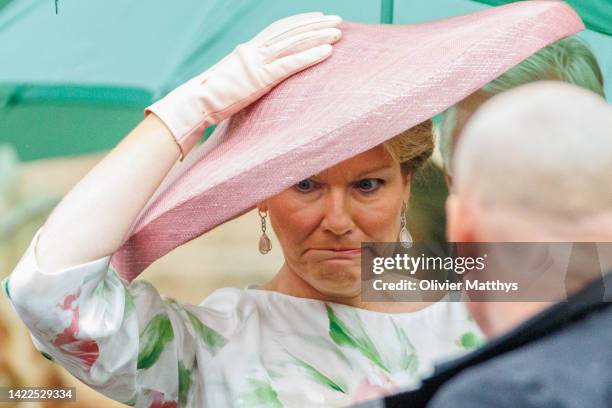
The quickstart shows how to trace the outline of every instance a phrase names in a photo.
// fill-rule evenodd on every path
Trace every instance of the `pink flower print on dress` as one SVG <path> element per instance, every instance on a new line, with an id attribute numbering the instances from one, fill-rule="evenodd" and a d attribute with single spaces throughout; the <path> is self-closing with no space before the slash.
<path id="1" fill-rule="evenodd" d="M 380 386 L 374 385 L 369 382 L 367 378 L 364 378 L 359 384 L 353 396 L 352 403 L 359 403 L 384 396 L 390 394 L 399 390 L 399 388 L 388 389 Z"/>
<path id="2" fill-rule="evenodd" d="M 63 304 L 59 306 L 62 310 L 70 311 L 72 314 L 71 324 L 61 333 L 57 337 L 53 342 L 56 347 L 65 354 L 78 359 L 83 363 L 85 368 L 88 369 L 95 363 L 99 355 L 99 349 L 97 343 L 92 340 L 81 340 L 77 338 L 79 327 L 79 308 L 73 305 L 80 295 L 80 289 L 78 292 L 65 298 Z"/>
<path id="3" fill-rule="evenodd" d="M 353 404 L 367 401 L 372 399 L 377 398 L 393 393 L 398 392 L 400 388 L 395 383 L 391 377 L 381 371 L 375 374 L 373 373 L 369 376 L 362 379 L 353 393 L 352 398 L 353 396 L 352 402 Z M 368 377 L 372 377 L 375 383 L 379 383 L 378 385 L 372 383 Z"/>
<path id="4" fill-rule="evenodd" d="M 166 401 L 164 400 L 165 394 L 161 392 L 157 391 L 152 391 L 152 399 L 151 404 L 149 408 L 177 408 L 178 406 L 177 402 L 175 401 Z"/>

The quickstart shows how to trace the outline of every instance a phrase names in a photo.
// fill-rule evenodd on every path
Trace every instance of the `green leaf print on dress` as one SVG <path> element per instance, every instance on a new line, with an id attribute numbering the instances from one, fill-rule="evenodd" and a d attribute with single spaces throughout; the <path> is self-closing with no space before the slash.
<path id="1" fill-rule="evenodd" d="M 344 322 L 338 318 L 331 307 L 326 304 L 327 315 L 329 322 L 329 335 L 336 344 L 340 346 L 349 346 L 354 348 L 361 352 L 366 357 L 385 371 L 390 372 L 383 362 L 374 344 L 366 332 L 358 315 L 353 313 L 354 326 L 357 332 L 352 332 Z"/>
<path id="2" fill-rule="evenodd" d="M 249 383 L 254 387 L 247 392 L 241 394 L 240 398 L 234 402 L 234 406 L 238 408 L 254 408 L 259 407 L 282 408 L 283 405 L 279 399 L 276 391 L 272 388 L 271 384 L 265 381 L 256 379 L 249 379 Z"/>
<path id="3" fill-rule="evenodd" d="M 47 353 L 43 351 L 39 351 L 41 355 L 45 358 L 50 361 L 54 361 L 53 357 Z"/>
<path id="4" fill-rule="evenodd" d="M 225 344 L 226 340 L 216 331 L 203 323 L 192 313 L 186 310 L 186 312 L 193 326 L 196 333 L 199 337 L 211 350 L 213 354 Z"/>
<path id="5" fill-rule="evenodd" d="M 484 340 L 474 332 L 470 331 L 463 334 L 460 338 L 459 342 L 463 348 L 469 349 L 478 348 L 485 344 Z"/>
<path id="6" fill-rule="evenodd" d="M 179 382 L 179 402 L 181 407 L 186 405 L 190 387 L 191 385 L 191 372 L 185 367 L 180 360 L 178 364 Z"/>
<path id="7" fill-rule="evenodd" d="M 127 287 L 124 287 L 124 319 L 126 319 L 128 315 L 134 311 L 135 309 L 135 305 L 134 300 L 131 293 L 130 292 Z"/>
<path id="8" fill-rule="evenodd" d="M 9 281 L 9 277 L 6 277 L 6 278 L 2 280 L 2 286 L 5 292 L 8 299 L 11 299 L 8 285 Z"/>
<path id="9" fill-rule="evenodd" d="M 388 315 L 387 319 L 393 330 L 388 332 L 389 340 L 384 340 L 386 345 L 384 349 L 377 348 L 376 344 L 368 334 L 358 314 L 354 311 L 348 311 L 343 320 L 336 314 L 330 305 L 326 305 L 329 324 L 329 335 L 338 346 L 348 346 L 355 349 L 387 373 L 407 372 L 412 374 L 416 373 L 419 364 L 416 350 L 403 329 Z"/>
<path id="10" fill-rule="evenodd" d="M 418 359 L 416 351 L 414 347 L 408 338 L 406 334 L 402 328 L 398 327 L 396 323 L 392 321 L 398 341 L 401 346 L 401 354 L 398 361 L 401 369 L 412 373 L 416 373 L 418 366 Z"/>
<path id="11" fill-rule="evenodd" d="M 140 350 L 138 356 L 137 369 L 147 369 L 154 365 L 163 351 L 165 345 L 174 339 L 174 334 L 170 320 L 166 313 L 161 313 L 151 319 L 140 336 Z"/>
<path id="12" fill-rule="evenodd" d="M 347 394 L 347 387 L 341 385 L 310 364 L 299 358 L 290 353 L 289 351 L 285 350 L 294 360 L 299 366 L 303 367 L 308 374 L 318 383 L 324 386 L 343 393 Z"/>

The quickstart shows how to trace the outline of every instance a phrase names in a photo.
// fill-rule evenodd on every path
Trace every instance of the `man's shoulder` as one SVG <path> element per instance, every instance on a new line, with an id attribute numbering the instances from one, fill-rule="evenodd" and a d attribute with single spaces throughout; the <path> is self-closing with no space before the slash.
<path id="1" fill-rule="evenodd" d="M 440 388 L 432 402 L 433 407 L 491 406 L 506 407 L 524 406 L 529 407 L 553 405 L 563 407 L 585 406 L 606 407 L 609 403 L 612 375 L 612 307 L 608 307 L 527 345 L 465 370 Z"/>

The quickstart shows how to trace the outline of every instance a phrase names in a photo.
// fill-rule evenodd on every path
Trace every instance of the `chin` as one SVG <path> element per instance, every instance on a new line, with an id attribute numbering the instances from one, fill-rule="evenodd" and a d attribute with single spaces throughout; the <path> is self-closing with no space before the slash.
<path id="1" fill-rule="evenodd" d="M 361 290 L 361 272 L 360 267 L 341 265 L 342 264 L 332 265 L 329 264 L 324 267 L 316 271 L 314 282 L 312 284 L 318 291 L 326 295 L 338 297 L 351 297 L 359 294 Z"/>

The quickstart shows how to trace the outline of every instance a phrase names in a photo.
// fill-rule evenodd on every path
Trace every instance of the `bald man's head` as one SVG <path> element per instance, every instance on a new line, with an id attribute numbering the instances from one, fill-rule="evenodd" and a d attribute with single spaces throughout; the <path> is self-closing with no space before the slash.
<path id="1" fill-rule="evenodd" d="M 469 233 L 479 235 L 479 240 L 497 241 L 530 240 L 580 240 L 595 241 L 611 240 L 612 233 L 612 107 L 601 97 L 589 91 L 561 82 L 543 81 L 522 86 L 498 95 L 483 104 L 464 128 L 454 158 L 454 187 L 449 202 L 449 240 L 467 240 L 450 234 L 466 234 L 465 228 L 456 222 L 473 222 L 476 230 Z"/>

